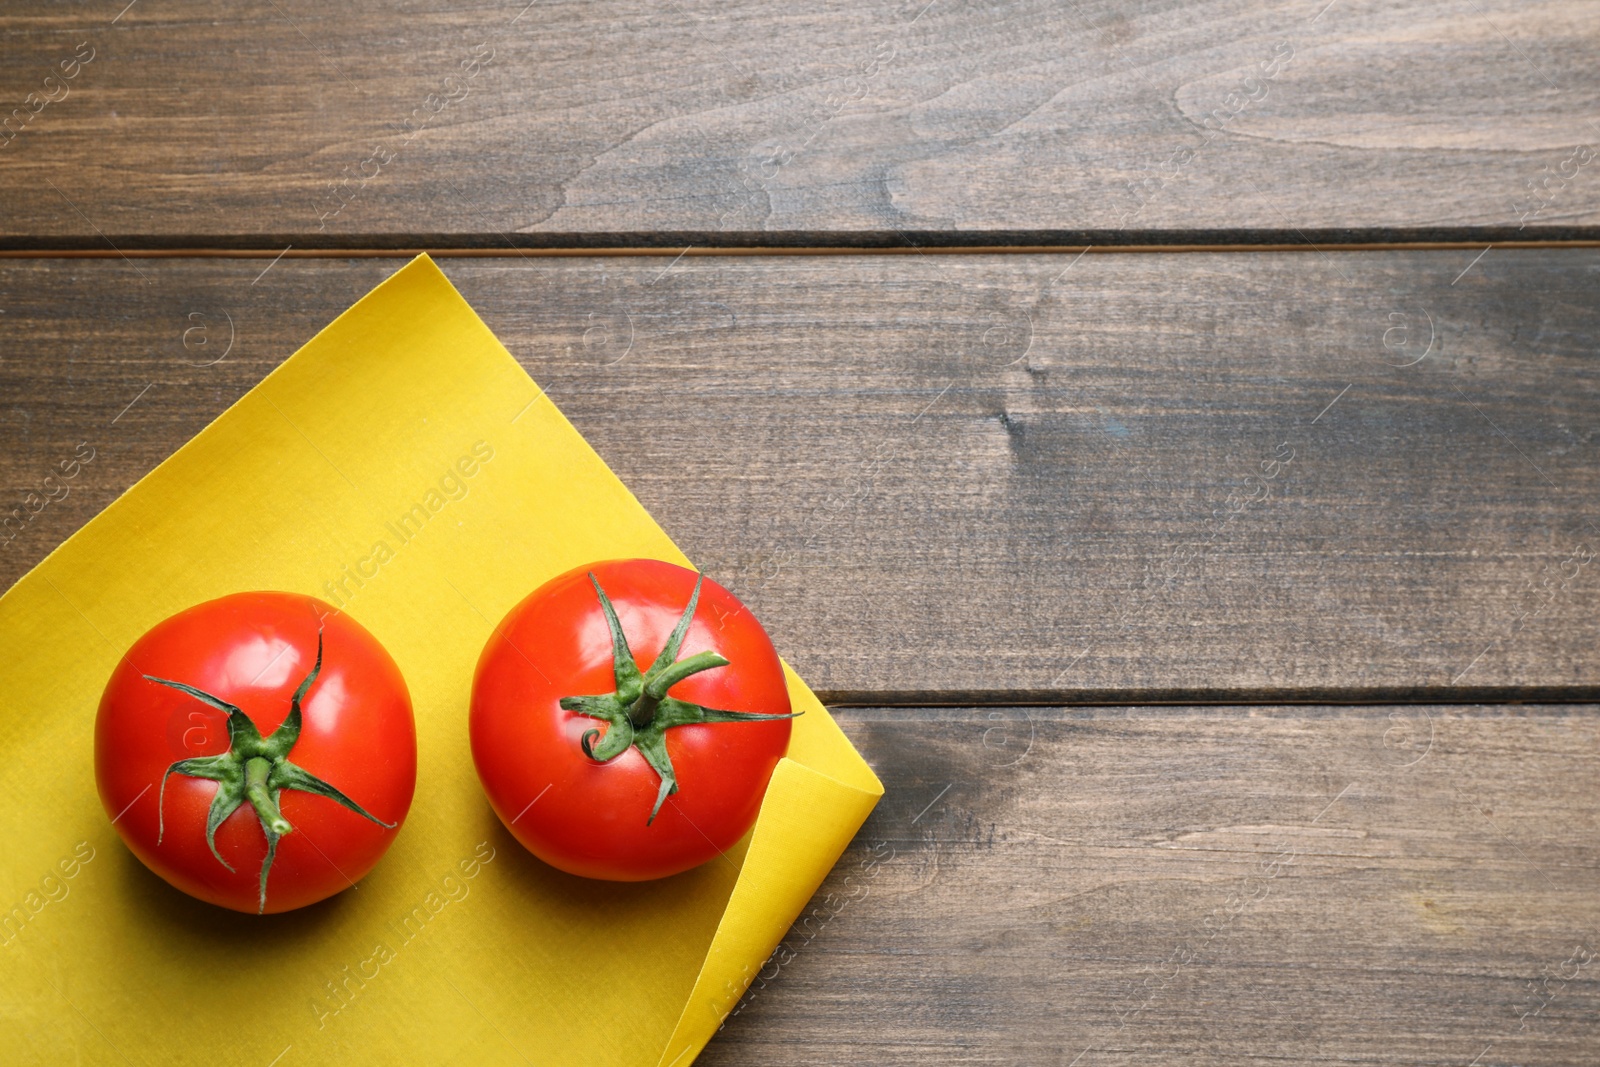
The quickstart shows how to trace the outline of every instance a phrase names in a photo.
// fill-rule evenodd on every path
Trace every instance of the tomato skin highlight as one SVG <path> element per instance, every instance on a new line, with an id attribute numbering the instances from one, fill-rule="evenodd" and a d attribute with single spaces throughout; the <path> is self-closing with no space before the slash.
<path id="1" fill-rule="evenodd" d="M 602 764 L 585 755 L 580 741 L 587 733 L 609 729 L 601 720 L 560 707 L 561 698 L 614 692 L 612 639 L 590 573 L 610 597 L 640 671 L 647 671 L 666 644 L 695 588 L 696 572 L 660 560 L 604 561 L 565 572 L 536 590 L 511 610 L 486 643 L 475 673 L 469 725 L 474 762 L 493 809 L 517 840 L 551 866 L 584 877 L 623 881 L 657 879 L 697 866 L 734 846 L 755 822 L 771 773 L 789 747 L 790 720 L 687 724 L 667 729 L 663 737 L 681 790 L 668 797 L 653 822 L 648 821 L 662 779 L 635 747 Z M 730 662 L 683 679 L 669 689 L 675 699 L 730 711 L 786 716 L 791 710 L 783 667 L 764 629 L 731 592 L 707 578 L 678 658 L 710 649 Z"/>
<path id="2" fill-rule="evenodd" d="M 288 759 L 337 788 L 394 829 L 381 827 L 325 797 L 287 788 L 280 794 L 281 813 L 295 829 L 280 839 L 269 875 L 264 911 L 283 912 L 318 902 L 351 886 L 371 870 L 393 841 L 413 799 L 417 761 L 415 725 L 409 695 L 397 665 L 374 637 L 353 620 L 315 597 L 281 592 L 246 592 L 202 603 L 164 620 L 138 639 L 117 664 L 103 693 L 96 720 L 95 769 L 102 804 L 124 842 L 149 869 L 186 894 L 251 915 L 258 911 L 260 873 L 268 845 L 257 812 L 245 802 L 215 832 L 216 849 L 234 870 L 221 865 L 205 843 L 206 819 L 218 782 L 174 772 L 166 779 L 162 809 L 162 776 L 177 761 L 229 752 L 227 715 L 188 695 L 147 679 L 145 675 L 180 681 L 238 706 L 265 737 L 289 714 L 292 695 L 316 662 L 319 623 L 324 645 L 322 668 L 303 700 L 301 731 Z"/>

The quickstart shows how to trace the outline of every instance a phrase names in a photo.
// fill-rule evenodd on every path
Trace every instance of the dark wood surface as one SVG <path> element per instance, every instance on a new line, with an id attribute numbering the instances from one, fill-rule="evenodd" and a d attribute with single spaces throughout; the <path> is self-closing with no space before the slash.
<path id="1" fill-rule="evenodd" d="M 2 108 L 24 107 L 25 128 L 0 151 L 0 244 L 16 247 L 199 245 L 307 246 L 568 244 L 1013 243 L 1373 238 L 1600 237 L 1600 132 L 1593 64 L 1600 24 L 1583 1 L 1445 0 L 1419 4 L 1237 0 L 972 4 L 935 0 L 795 5 L 760 2 L 401 4 L 326 7 L 290 0 L 259 5 L 98 1 L 49 9 L 12 5 L 0 16 Z M 43 79 L 85 46 L 73 79 L 46 86 Z"/>
<path id="2" fill-rule="evenodd" d="M 831 701 L 1321 699 L 1512 697 L 1590 699 L 1600 690 L 1595 435 L 1600 373 L 1592 357 L 1600 251 L 1493 251 L 1452 284 L 1474 256 L 1465 252 L 966 256 L 741 257 L 443 260 L 444 268 L 506 344 L 693 559 L 752 603 L 798 670 Z M 0 263 L 0 305 L 11 340 L 0 373 L 7 440 L 0 481 L 15 504 L 83 440 L 97 451 L 65 499 L 48 504 L 5 549 L 3 579 L 13 579 L 232 402 L 398 263 L 285 259 L 262 275 L 267 260 L 13 260 Z"/>
<path id="3" fill-rule="evenodd" d="M 700 1062 L 717 1067 L 751 1064 L 1129 1064 L 1378 1063 L 1445 1066 L 1592 1064 L 1600 999 L 1600 899 L 1594 893 L 1600 807 L 1593 783 L 1600 728 L 1594 707 L 1408 707 L 1014 708 L 844 709 L 839 721 L 886 781 L 885 799 Z"/>
<path id="4" fill-rule="evenodd" d="M 887 796 L 700 1062 L 734 1064 L 1592 1064 L 1600 1047 L 1597 588 L 1600 390 L 1600 99 L 1593 5 L 1571 0 L 1017 2 L 743 3 L 314 6 L 100 1 L 0 11 L 0 521 L 0 586 L 12 582 L 402 262 L 363 254 L 414 248 L 479 253 L 441 261 L 469 301 L 689 555 L 747 599 L 885 781 Z M 718 247 L 814 247 L 820 255 L 702 255 Z M 1205 246 L 1204 252 L 1103 252 L 1117 246 Z"/>

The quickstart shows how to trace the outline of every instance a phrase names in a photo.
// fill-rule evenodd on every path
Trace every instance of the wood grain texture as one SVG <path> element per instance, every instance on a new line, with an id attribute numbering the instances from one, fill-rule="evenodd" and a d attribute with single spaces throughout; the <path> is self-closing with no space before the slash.
<path id="1" fill-rule="evenodd" d="M 1472 237 L 1600 237 L 1600 85 L 1592 65 L 1600 28 L 1582 1 L 1446 0 L 1403 5 L 1357 0 L 1171 0 L 975 3 L 911 0 L 638 4 L 567 2 L 463 6 L 413 0 L 352 8 L 283 0 L 255 8 L 204 0 L 156 5 L 97 1 L 43 11 L 12 4 L 0 16 L 0 115 L 11 114 L 0 151 L 0 245 L 17 247 L 462 245 L 1056 243 Z"/>
<path id="2" fill-rule="evenodd" d="M 1600 371 L 1594 357 L 1600 251 L 1495 252 L 1474 263 L 1464 252 L 1232 255 L 732 257 L 445 260 L 445 269 L 504 342 L 691 557 L 752 605 L 794 667 L 831 700 L 851 702 L 1479 699 L 1591 699 L 1600 688 L 1595 607 Z M 13 536 L 0 557 L 8 583 L 201 428 L 398 263 L 285 259 L 265 269 L 263 260 L 13 260 L 0 263 L 5 346 L 0 361 L 0 480 L 10 509 L 49 497 L 46 480 L 84 441 L 96 456 Z"/>
<path id="3" fill-rule="evenodd" d="M 699 1062 L 707 1066 L 818 1064 L 1224 1065 L 1356 1063 L 1487 1067 L 1592 1063 L 1600 1040 L 1599 797 L 1593 787 L 1600 733 L 1596 707 L 1384 707 L 845 709 L 837 716 L 886 783 L 885 799 Z"/>

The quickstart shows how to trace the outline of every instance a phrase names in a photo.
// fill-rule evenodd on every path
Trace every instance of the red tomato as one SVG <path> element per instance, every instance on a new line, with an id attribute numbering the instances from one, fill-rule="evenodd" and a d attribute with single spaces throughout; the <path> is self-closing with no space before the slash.
<path id="1" fill-rule="evenodd" d="M 751 613 L 723 587 L 682 567 L 652 559 L 612 560 L 574 569 L 543 585 L 511 610 L 487 642 L 477 666 L 470 712 L 471 744 L 476 767 L 494 810 L 518 841 L 545 861 L 572 874 L 621 881 L 652 879 L 687 870 L 732 847 L 753 824 L 772 771 L 789 746 L 790 706 L 784 673 L 771 641 Z"/>
<path id="2" fill-rule="evenodd" d="M 139 639 L 117 664 L 102 697 L 96 723 L 95 758 L 99 797 L 119 834 L 142 863 L 174 886 L 202 900 L 245 912 L 282 912 L 314 903 L 347 888 L 369 871 L 389 847 L 408 811 L 415 786 L 416 742 L 411 702 L 399 669 L 375 638 L 347 616 L 309 595 L 250 591 L 203 603 L 164 620 Z"/>

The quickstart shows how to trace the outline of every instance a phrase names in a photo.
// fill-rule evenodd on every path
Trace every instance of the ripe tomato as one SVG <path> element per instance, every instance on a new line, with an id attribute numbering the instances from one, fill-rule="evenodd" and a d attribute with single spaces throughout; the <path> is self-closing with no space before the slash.
<path id="1" fill-rule="evenodd" d="M 95 758 L 99 797 L 119 834 L 138 858 L 163 879 L 192 896 L 239 911 L 260 913 L 289 911 L 331 896 L 365 875 L 386 851 L 408 811 L 415 786 L 416 742 L 411 702 L 399 669 L 375 638 L 347 616 L 309 595 L 249 591 L 202 603 L 162 621 L 141 637 L 119 661 L 102 696 L 96 723 Z"/>
<path id="2" fill-rule="evenodd" d="M 574 569 L 546 583 L 512 609 L 489 639 L 476 666 L 469 731 L 476 767 L 494 810 L 516 839 L 543 860 L 571 874 L 631 882 L 662 877 L 692 868 L 734 845 L 753 824 L 773 769 L 788 748 L 791 714 L 783 670 L 771 641 L 750 612 L 727 589 L 684 568 L 652 559 L 612 560 Z"/>

